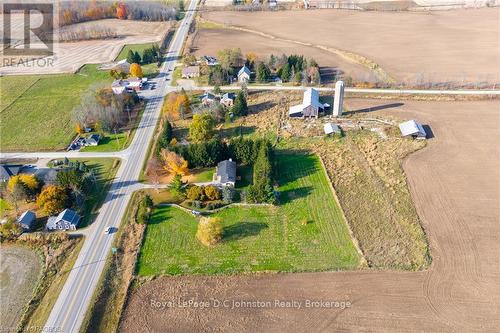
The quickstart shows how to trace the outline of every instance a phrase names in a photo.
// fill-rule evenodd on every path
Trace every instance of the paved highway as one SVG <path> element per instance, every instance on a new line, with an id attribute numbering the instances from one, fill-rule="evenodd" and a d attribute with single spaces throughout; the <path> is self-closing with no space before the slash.
<path id="1" fill-rule="evenodd" d="M 159 117 L 164 96 L 170 89 L 170 74 L 175 65 L 180 53 L 197 5 L 197 0 L 192 0 L 185 17 L 181 22 L 174 37 L 157 80 L 157 88 L 149 93 L 147 97 L 147 104 L 139 127 L 129 148 L 123 153 L 117 154 L 122 157 L 127 156 L 123 161 L 115 179 L 95 221 L 88 231 L 89 236 L 87 237 L 74 266 L 52 310 L 43 331 L 72 332 L 78 332 L 90 303 L 92 297 L 102 274 L 106 259 L 110 252 L 114 234 L 107 235 L 103 232 L 107 226 L 118 227 L 127 207 L 132 193 L 136 186 L 140 172 L 147 155 L 148 147 L 153 137 L 155 127 Z M 91 154 L 80 153 L 83 157 Z M 65 152 L 63 156 L 72 156 Z"/>

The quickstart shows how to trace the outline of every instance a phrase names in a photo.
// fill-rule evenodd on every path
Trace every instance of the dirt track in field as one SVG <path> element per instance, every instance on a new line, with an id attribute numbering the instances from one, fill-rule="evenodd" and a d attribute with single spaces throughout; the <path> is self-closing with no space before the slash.
<path id="1" fill-rule="evenodd" d="M 122 332 L 179 332 L 219 331 L 224 332 L 296 332 L 357 331 L 496 332 L 500 326 L 500 274 L 498 249 L 500 229 L 500 149 L 495 142 L 500 133 L 499 102 L 426 102 L 402 101 L 403 106 L 374 112 L 374 114 L 388 114 L 404 119 L 415 118 L 431 127 L 434 137 L 426 148 L 410 156 L 404 163 L 415 205 L 429 238 L 433 262 L 429 271 L 417 272 L 365 271 L 297 274 L 266 274 L 255 276 L 213 277 L 164 277 L 145 284 L 132 294 L 122 322 Z M 207 309 L 190 307 L 180 308 L 177 303 L 179 297 L 185 300 L 228 300 L 228 308 L 211 306 Z M 307 299 L 348 301 L 353 304 L 347 309 L 304 308 Z M 348 107 L 352 110 L 394 103 L 381 100 L 347 100 Z M 231 308 L 232 300 L 272 301 L 271 306 L 262 308 Z M 274 299 L 301 302 L 302 308 L 281 308 L 274 306 Z M 152 301 L 174 301 L 175 307 L 156 308 L 150 305 Z"/>
<path id="2" fill-rule="evenodd" d="M 363 56 L 375 62 L 391 76 L 397 80 L 415 84 L 422 82 L 500 82 L 500 43 L 498 37 L 498 20 L 500 13 L 500 8 L 490 8 L 432 12 L 387 12 L 327 10 L 259 12 L 217 11 L 204 13 L 203 18 L 230 26 L 243 27 L 280 38 L 315 44 L 352 52 Z M 301 53 L 302 46 L 296 46 L 296 52 Z M 272 48 L 273 40 L 269 40 L 269 47 Z"/>

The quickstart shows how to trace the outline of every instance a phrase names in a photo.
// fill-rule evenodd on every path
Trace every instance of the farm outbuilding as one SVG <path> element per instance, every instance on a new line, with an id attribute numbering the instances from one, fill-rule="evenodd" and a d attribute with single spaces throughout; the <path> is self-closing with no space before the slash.
<path id="1" fill-rule="evenodd" d="M 411 136 L 418 139 L 426 139 L 427 135 L 422 125 L 414 120 L 410 120 L 399 124 L 399 128 L 401 132 L 402 136 L 406 137 L 407 136 Z"/>
<path id="2" fill-rule="evenodd" d="M 329 105 L 320 103 L 319 98 L 319 94 L 317 90 L 313 88 L 308 88 L 304 93 L 303 100 L 302 104 L 297 105 L 290 107 L 289 112 L 289 117 L 318 117 L 320 113 L 324 113 L 325 107 L 329 107 Z"/>
<path id="3" fill-rule="evenodd" d="M 342 132 L 341 131 L 340 127 L 336 124 L 330 123 L 326 123 L 324 126 L 324 132 L 326 135 L 330 135 L 335 134 L 341 135 Z"/>

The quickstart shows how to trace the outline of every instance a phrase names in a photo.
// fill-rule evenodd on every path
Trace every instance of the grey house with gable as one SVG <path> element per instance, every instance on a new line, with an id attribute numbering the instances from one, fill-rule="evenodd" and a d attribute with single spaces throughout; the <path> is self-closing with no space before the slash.
<path id="1" fill-rule="evenodd" d="M 74 211 L 70 209 L 65 209 L 57 216 L 49 217 L 48 221 L 46 226 L 48 230 L 76 230 L 81 219 L 81 217 Z"/>
<path id="2" fill-rule="evenodd" d="M 227 186 L 234 187 L 236 182 L 236 163 L 230 159 L 219 162 L 216 168 L 216 172 L 214 173 L 213 180 L 215 183 L 223 186 Z"/>

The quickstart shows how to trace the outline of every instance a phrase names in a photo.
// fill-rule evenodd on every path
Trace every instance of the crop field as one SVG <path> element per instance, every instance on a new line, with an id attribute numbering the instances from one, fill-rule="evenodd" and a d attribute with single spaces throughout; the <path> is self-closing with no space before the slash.
<path id="1" fill-rule="evenodd" d="M 247 38 L 246 34 L 237 31 L 227 34 L 232 47 L 238 46 L 248 50 L 255 49 L 261 53 L 276 52 L 275 45 L 287 40 L 303 43 L 308 43 L 318 50 L 318 60 L 324 47 L 354 53 L 344 58 L 357 63 L 366 61 L 357 57 L 358 55 L 372 61 L 372 68 L 380 67 L 397 81 L 402 81 L 412 84 L 431 82 L 477 83 L 482 82 L 494 83 L 500 81 L 500 68 L 491 65 L 500 62 L 497 33 L 492 27 L 498 23 L 498 8 L 483 8 L 479 9 L 427 12 L 390 12 L 330 10 L 245 12 L 241 11 L 220 11 L 204 12 L 203 18 L 231 27 L 240 27 L 251 30 L 260 38 Z M 225 31 L 217 31 L 213 33 L 202 33 L 200 37 L 214 37 L 218 40 L 224 40 Z M 337 66 L 349 76 L 351 71 L 344 63 L 338 62 Z M 295 45 L 295 53 L 302 53 L 302 45 Z M 331 61 L 336 62 L 333 57 L 343 52 L 333 52 Z M 211 40 L 200 42 L 202 46 L 207 45 Z M 368 33 L 375 30 L 376 34 Z M 304 52 L 311 52 L 306 48 Z"/>
<path id="2" fill-rule="evenodd" d="M 193 216 L 173 207 L 163 207 L 156 209 L 151 221 L 148 225 L 144 242 L 138 261 L 138 274 L 143 276 L 165 274 L 173 275 L 182 274 L 229 274 L 238 272 L 279 271 L 315 271 L 352 269 L 359 266 L 360 258 L 353 244 L 341 212 L 336 203 L 318 158 L 314 155 L 302 153 L 281 153 L 277 155 L 280 190 L 281 194 L 280 203 L 277 207 L 232 207 L 215 214 L 223 219 L 223 241 L 213 248 L 207 248 L 200 244 L 195 237 L 198 222 Z"/>
<path id="3" fill-rule="evenodd" d="M 76 133 L 71 118 L 72 109 L 79 103 L 81 94 L 94 84 L 111 81 L 108 72 L 98 72 L 95 65 L 87 65 L 76 74 L 68 74 L 45 76 L 12 76 L 0 77 L 1 97 L 2 103 L 0 129 L 2 151 L 22 151 L 55 150 L 64 149 Z"/>
<path id="4" fill-rule="evenodd" d="M 169 22 L 153 22 L 111 19 L 80 23 L 71 26 L 74 30 L 87 29 L 91 30 L 93 26 L 114 30 L 119 38 L 84 41 L 57 43 L 54 48 L 54 52 L 57 56 L 50 66 L 18 66 L 0 67 L 0 73 L 12 75 L 19 74 L 43 74 L 66 73 L 73 73 L 85 64 L 96 64 L 109 62 L 114 60 L 120 52 L 124 45 L 131 44 L 139 44 L 159 42 L 172 24 Z M 22 15 L 13 15 L 13 21 L 23 19 Z"/>
<path id="5" fill-rule="evenodd" d="M 2 298 L 2 306 L 0 306 L 0 320 L 2 327 L 16 327 L 22 315 L 24 310 L 31 298 L 40 276 L 39 277 L 42 267 L 42 263 L 37 253 L 25 247 L 19 247 L 9 246 L 7 247 L 0 247 L 1 268 L 0 275 L 0 294 Z"/>
<path id="6" fill-rule="evenodd" d="M 415 272 L 399 272 L 375 269 L 362 271 L 226 276 L 186 276 L 162 277 L 143 284 L 131 293 L 121 326 L 121 332 L 134 332 L 138 330 L 187 332 L 200 331 L 208 327 L 215 327 L 222 332 L 291 331 L 296 332 L 327 331 L 376 331 L 380 332 L 417 331 L 437 332 L 470 331 L 495 332 L 500 324 L 498 317 L 498 278 L 500 274 L 497 250 L 500 213 L 498 209 L 500 197 L 498 146 L 494 138 L 500 135 L 498 119 L 498 101 L 458 102 L 401 101 L 403 106 L 369 112 L 370 117 L 394 117 L 398 119 L 417 119 L 431 127 L 433 135 L 426 147 L 408 156 L 401 162 L 412 199 L 430 245 L 432 264 L 426 270 Z M 279 299 L 303 301 L 310 300 L 327 300 L 350 301 L 353 306 L 343 309 L 308 308 L 210 308 L 177 307 L 159 310 L 151 306 L 151 300 L 176 300 L 180 294 L 185 300 L 194 299 L 198 300 L 261 301 Z M 345 100 L 350 110 L 357 110 L 380 105 L 380 100 Z M 471 114 L 481 114 L 471 122 Z M 377 159 L 373 159 L 373 171 L 378 164 Z M 481 160 L 481 169 L 476 165 Z M 341 189 L 336 192 L 342 196 Z"/>

